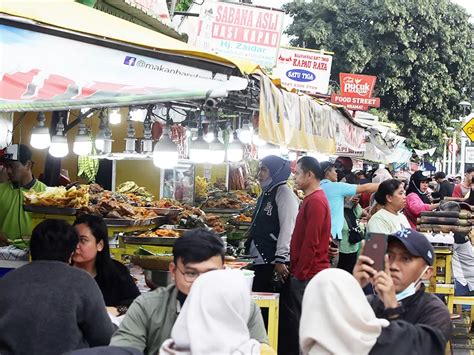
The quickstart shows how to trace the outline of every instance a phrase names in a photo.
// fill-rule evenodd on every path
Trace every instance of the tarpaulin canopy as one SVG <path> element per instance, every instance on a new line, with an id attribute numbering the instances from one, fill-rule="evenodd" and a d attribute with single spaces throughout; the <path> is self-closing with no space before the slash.
<path id="1" fill-rule="evenodd" d="M 0 111 L 26 111 L 59 110 L 92 106 L 96 107 L 123 106 L 184 99 L 203 99 L 209 97 L 225 96 L 228 91 L 246 89 L 247 79 L 242 77 L 237 64 L 225 58 L 197 50 L 187 44 L 72 1 L 56 0 L 52 2 L 36 1 L 20 2 L 3 0 L 0 4 L 0 22 L 2 57 L 0 72 Z M 85 32 L 99 37 L 84 36 Z M 33 19 L 34 23 L 24 19 Z M 133 38 L 136 45 L 131 45 Z"/>

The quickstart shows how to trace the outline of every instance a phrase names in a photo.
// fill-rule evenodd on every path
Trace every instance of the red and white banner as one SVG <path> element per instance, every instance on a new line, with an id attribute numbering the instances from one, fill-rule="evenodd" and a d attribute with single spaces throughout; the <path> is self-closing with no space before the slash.
<path id="1" fill-rule="evenodd" d="M 203 99 L 210 96 L 225 96 L 228 90 L 243 90 L 247 85 L 246 79 L 175 63 L 133 53 L 103 47 L 78 41 L 4 25 L 0 25 L 0 46 L 2 50 L 2 64 L 0 68 L 0 111 L 28 111 L 59 110 L 86 107 L 126 106 L 136 104 L 143 104 L 182 99 Z M 59 48 L 65 53 L 76 53 L 66 60 L 57 53 Z"/>
<path id="2" fill-rule="evenodd" d="M 200 48 L 225 56 L 243 59 L 258 63 L 264 67 L 271 68 L 275 65 L 278 53 L 283 23 L 284 11 L 270 10 L 241 4 L 218 2 L 205 2 L 201 7 L 198 32 L 195 45 Z"/>
<path id="3" fill-rule="evenodd" d="M 287 88 L 292 88 L 314 94 L 319 93 L 326 94 L 328 91 L 332 61 L 332 56 L 323 53 L 319 51 L 309 50 L 304 50 L 292 48 L 285 48 L 281 47 L 279 52 L 277 64 L 272 74 L 281 79 L 281 84 Z"/>
<path id="4" fill-rule="evenodd" d="M 352 110 L 368 110 L 368 107 L 380 107 L 380 98 L 373 98 L 351 97 L 334 94 L 331 94 L 331 102 L 337 104 L 344 105 L 347 109 Z"/>

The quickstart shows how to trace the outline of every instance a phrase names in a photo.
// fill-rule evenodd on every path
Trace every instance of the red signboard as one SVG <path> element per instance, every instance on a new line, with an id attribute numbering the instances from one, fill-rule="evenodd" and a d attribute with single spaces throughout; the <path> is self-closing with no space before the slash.
<path id="1" fill-rule="evenodd" d="M 358 74 L 340 73 L 339 76 L 340 80 L 341 94 L 342 96 L 362 98 L 371 98 L 374 86 L 375 86 L 376 76 L 371 76 Z"/>
<path id="2" fill-rule="evenodd" d="M 334 103 L 346 106 L 348 109 L 357 110 L 361 110 L 365 109 L 366 110 L 370 107 L 380 107 L 380 98 L 376 97 L 377 98 L 365 98 L 351 97 L 333 94 L 331 96 L 331 102 Z M 353 107 L 363 107 L 361 108 L 351 108 Z"/>

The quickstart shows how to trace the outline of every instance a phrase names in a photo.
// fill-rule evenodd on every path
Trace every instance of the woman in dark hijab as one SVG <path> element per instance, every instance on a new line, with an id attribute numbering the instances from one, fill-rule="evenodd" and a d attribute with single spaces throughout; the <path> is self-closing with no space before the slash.
<path id="1" fill-rule="evenodd" d="M 298 212 L 299 200 L 287 184 L 290 173 L 290 162 L 279 157 L 272 155 L 261 159 L 258 175 L 258 179 L 262 188 L 262 193 L 258 199 L 247 241 L 247 252 L 254 257 L 253 268 L 255 275 L 253 286 L 253 292 L 274 292 L 274 286 L 272 282 L 275 273 L 283 280 L 288 277 L 289 249 L 290 241 Z"/>
<path id="2" fill-rule="evenodd" d="M 416 220 L 421 216 L 421 212 L 434 210 L 434 209 L 438 208 L 439 204 L 432 204 L 430 198 L 428 194 L 428 190 L 430 178 L 424 175 L 422 171 L 416 171 L 411 177 L 407 191 L 406 206 L 404 213 L 408 220 L 412 228 L 416 228 Z"/>

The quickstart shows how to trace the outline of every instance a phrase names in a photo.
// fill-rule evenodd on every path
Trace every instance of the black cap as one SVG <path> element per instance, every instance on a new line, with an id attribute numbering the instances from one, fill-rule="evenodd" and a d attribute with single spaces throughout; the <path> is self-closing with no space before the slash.
<path id="1" fill-rule="evenodd" d="M 324 161 L 319 163 L 324 175 L 328 170 L 329 170 L 335 166 L 334 164 L 328 161 Z"/>
<path id="2" fill-rule="evenodd" d="M 419 232 L 412 229 L 402 229 L 402 230 L 390 235 L 388 239 L 393 238 L 401 242 L 406 248 L 411 255 L 421 257 L 425 260 L 428 265 L 432 266 L 434 258 L 434 250 L 431 244 L 428 240 L 425 235 Z"/>
<path id="3" fill-rule="evenodd" d="M 0 160 L 5 162 L 14 161 L 20 161 L 24 166 L 27 162 L 32 160 L 32 153 L 28 146 L 21 144 L 13 144 L 3 149 L 3 155 Z"/>
<path id="4" fill-rule="evenodd" d="M 431 181 L 431 178 L 425 175 L 424 174 L 422 171 L 415 171 L 411 177 L 411 179 L 414 181 Z"/>

